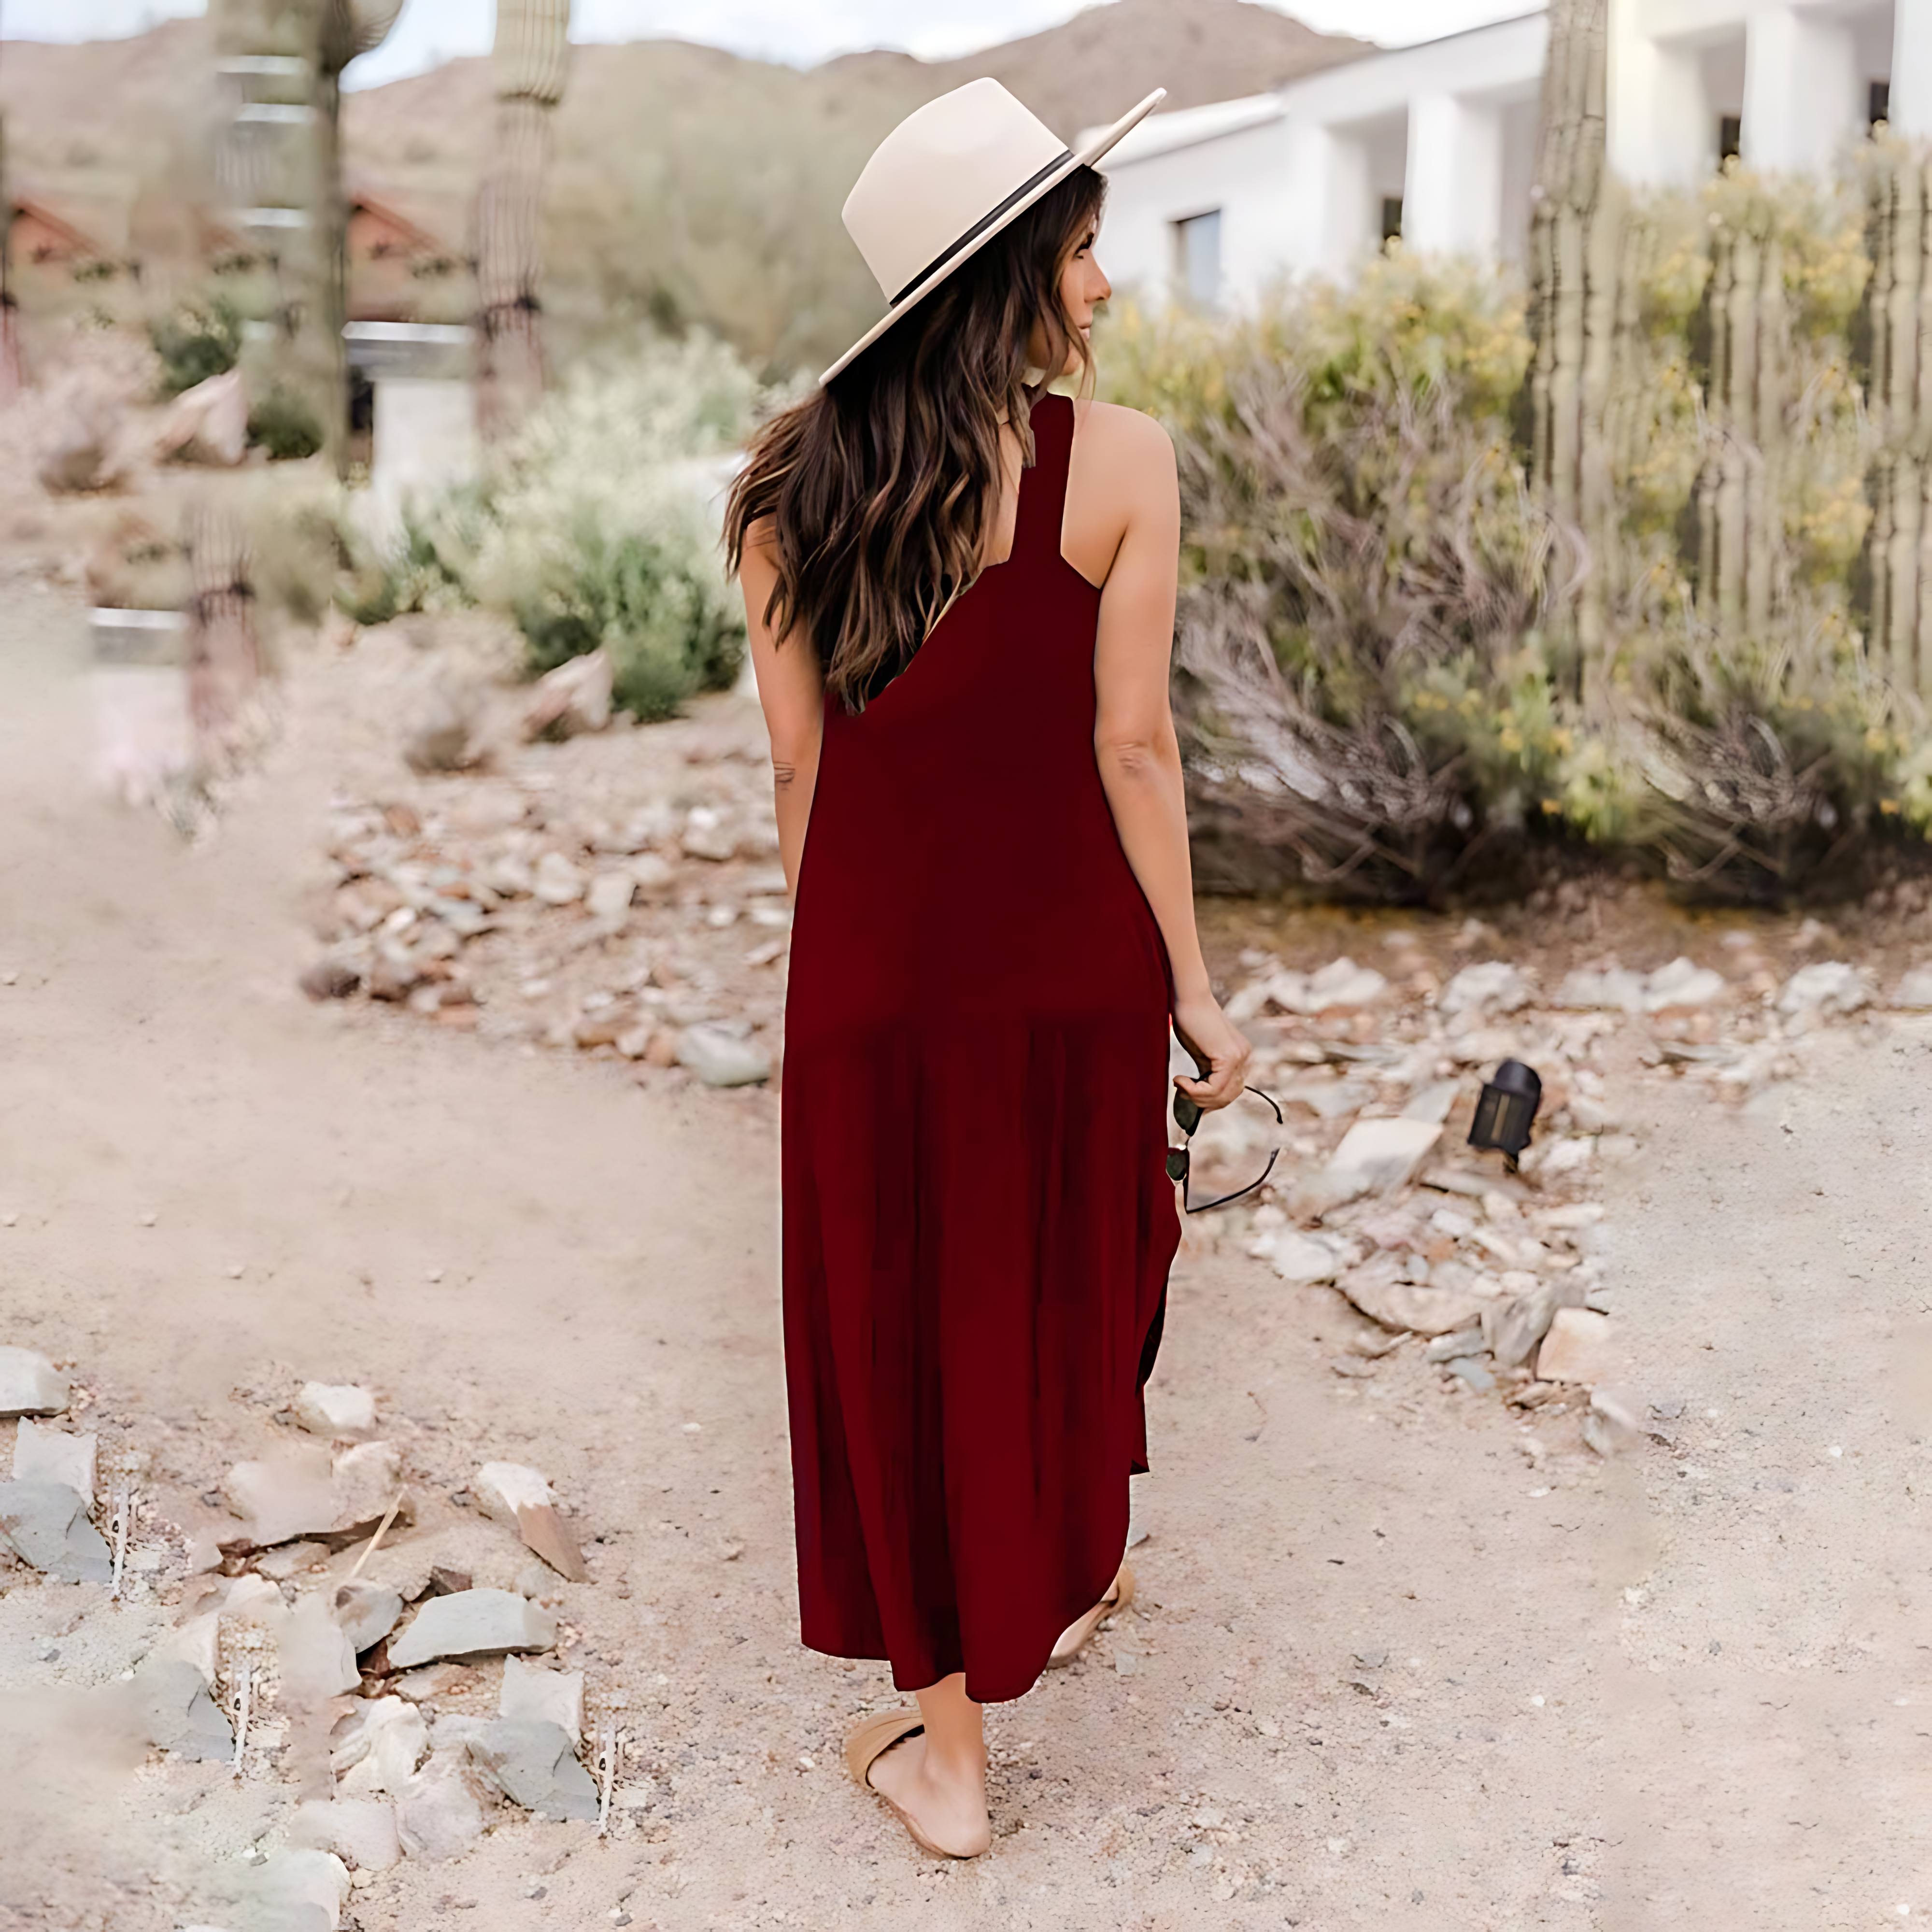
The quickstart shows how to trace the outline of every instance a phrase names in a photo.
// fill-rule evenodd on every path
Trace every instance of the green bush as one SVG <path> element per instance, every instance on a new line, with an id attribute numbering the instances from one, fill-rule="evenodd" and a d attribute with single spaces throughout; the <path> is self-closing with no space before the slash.
<path id="1" fill-rule="evenodd" d="M 226 296 L 218 295 L 206 303 L 186 302 L 149 322 L 148 336 L 162 365 L 161 388 L 165 396 L 172 397 L 236 367 L 242 349 L 242 319 L 238 307 Z"/>
<path id="2" fill-rule="evenodd" d="M 314 455 L 322 449 L 325 440 L 322 424 L 306 400 L 286 388 L 278 385 L 250 408 L 248 422 L 248 442 L 266 448 L 272 460 L 300 460 Z"/>

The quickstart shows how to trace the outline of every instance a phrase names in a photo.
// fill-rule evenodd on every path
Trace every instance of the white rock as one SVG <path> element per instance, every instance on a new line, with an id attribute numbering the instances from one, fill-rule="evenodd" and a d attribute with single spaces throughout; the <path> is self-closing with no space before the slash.
<path id="1" fill-rule="evenodd" d="M 1386 1262 L 1349 1271 L 1340 1278 L 1341 1292 L 1361 1312 L 1387 1328 L 1432 1336 L 1450 1333 L 1474 1324 L 1480 1316 L 1480 1302 L 1473 1294 L 1431 1286 L 1420 1286 L 1399 1281 Z"/>
<path id="2" fill-rule="evenodd" d="M 608 922 L 620 921 L 627 915 L 638 886 L 632 872 L 614 870 L 598 873 L 592 880 L 585 897 L 588 910 L 593 917 Z"/>
<path id="3" fill-rule="evenodd" d="M 1430 1217 L 1429 1226 L 1433 1232 L 1454 1240 L 1468 1239 L 1474 1234 L 1477 1224 L 1471 1216 L 1453 1208 L 1445 1207 L 1437 1209 Z"/>
<path id="4" fill-rule="evenodd" d="M 1621 1011 L 1634 1014 L 1642 1010 L 1646 986 L 1641 976 L 1618 968 L 1611 968 L 1599 972 L 1577 970 L 1567 976 L 1556 997 L 1556 1005 L 1565 1010 L 1590 1011 Z"/>
<path id="5" fill-rule="evenodd" d="M 1538 1169 L 1543 1174 L 1552 1177 L 1580 1170 L 1591 1164 L 1595 1150 L 1594 1141 L 1587 1138 L 1574 1138 L 1559 1140 L 1546 1144 L 1543 1150 Z"/>
<path id="6" fill-rule="evenodd" d="M 736 836 L 724 821 L 722 814 L 712 807 L 692 807 L 680 839 L 681 848 L 686 855 L 716 862 L 727 861 L 736 855 L 738 843 Z"/>
<path id="7" fill-rule="evenodd" d="M 603 730 L 609 722 L 613 706 L 614 667 L 608 652 L 600 648 L 565 661 L 536 680 L 523 700 L 519 723 L 523 736 L 532 740 L 546 733 L 563 736 Z"/>
<path id="8" fill-rule="evenodd" d="M 677 1036 L 677 1063 L 693 1072 L 706 1085 L 724 1088 L 760 1082 L 770 1078 L 772 1069 L 769 1056 L 750 1041 L 736 1037 L 716 1023 L 699 1022 L 686 1027 Z"/>
<path id="9" fill-rule="evenodd" d="M 437 1753 L 421 1771 L 406 1780 L 394 1800 L 398 1842 L 406 1856 L 430 1862 L 442 1862 L 460 1855 L 483 1835 L 487 1823 L 478 1780 L 468 1763 L 465 1750 Z"/>
<path id="10" fill-rule="evenodd" d="M 23 1347 L 0 1346 L 0 1419 L 21 1416 L 56 1414 L 66 1410 L 70 1398 L 70 1384 L 43 1354 Z"/>
<path id="11" fill-rule="evenodd" d="M 314 1594 L 301 1598 L 280 1622 L 275 1632 L 284 1694 L 297 1702 L 315 1705 L 356 1688 L 360 1681 L 354 1649 L 346 1632 L 332 1616 L 329 1602 L 323 1594 Z"/>
<path id="12" fill-rule="evenodd" d="M 167 1633 L 155 1646 L 157 1653 L 192 1664 L 205 1684 L 212 1688 L 215 1682 L 218 1664 L 220 1613 L 212 1610 Z"/>
<path id="13" fill-rule="evenodd" d="M 389 1442 L 370 1442 L 350 1448 L 332 1459 L 322 1443 L 292 1444 L 272 1458 L 235 1465 L 222 1486 L 232 1511 L 245 1520 L 249 1540 L 258 1547 L 267 1547 L 302 1537 L 345 1537 L 375 1526 L 401 1492 L 399 1453 Z"/>
<path id="14" fill-rule="evenodd" d="M 16 1480 L 0 1483 L 0 1536 L 26 1564 L 58 1581 L 106 1582 L 112 1570 L 107 1545 L 88 1518 L 88 1499 L 79 1490 L 60 1482 Z"/>
<path id="15" fill-rule="evenodd" d="M 378 1643 L 392 1631 L 401 1616 L 403 1599 L 397 1590 L 362 1580 L 351 1580 L 336 1587 L 330 1600 L 331 1612 L 343 1630 L 352 1652 L 358 1656 Z"/>
<path id="16" fill-rule="evenodd" d="M 1401 1112 L 1404 1118 L 1442 1125 L 1446 1120 L 1461 1090 L 1461 1083 L 1453 1080 L 1433 1083 L 1412 1095 Z"/>
<path id="17" fill-rule="evenodd" d="M 1776 1010 L 1785 1018 L 1826 1017 L 1850 1014 L 1870 1004 L 1873 996 L 1870 981 L 1858 967 L 1843 962 L 1822 962 L 1800 968 L 1786 983 L 1776 1000 Z"/>
<path id="18" fill-rule="evenodd" d="M 1457 973 L 1442 990 L 1438 1000 L 1438 1010 L 1445 1016 L 1507 1014 L 1517 1011 L 1531 1001 L 1534 992 L 1528 976 L 1517 967 L 1504 962 L 1490 962 L 1466 967 Z"/>
<path id="19" fill-rule="evenodd" d="M 1655 1013 L 1672 1007 L 1703 1007 L 1723 999 L 1728 990 L 1726 981 L 1713 969 L 1700 968 L 1686 956 L 1681 956 L 1648 976 L 1644 984 L 1643 1006 L 1645 1012 Z"/>
<path id="20" fill-rule="evenodd" d="M 507 1719 L 541 1720 L 560 1726 L 574 1739 L 582 1736 L 584 1678 L 583 1672 L 557 1672 L 532 1664 L 513 1654 L 506 1657 L 499 1702 L 500 1715 Z"/>
<path id="21" fill-rule="evenodd" d="M 334 1439 L 354 1441 L 372 1433 L 376 1424 L 374 1397 L 370 1391 L 358 1385 L 334 1385 L 312 1382 L 305 1383 L 297 1394 L 293 1408 L 299 1425 L 312 1433 Z"/>
<path id="22" fill-rule="evenodd" d="M 678 876 L 677 868 L 669 860 L 655 851 L 639 854 L 629 860 L 628 868 L 638 891 L 648 896 L 663 892 L 674 884 Z"/>
<path id="23" fill-rule="evenodd" d="M 586 881 L 583 871 L 560 853 L 554 851 L 545 854 L 536 867 L 533 882 L 533 896 L 542 903 L 560 907 L 576 902 L 584 896 Z"/>
<path id="24" fill-rule="evenodd" d="M 1562 1308 L 1557 1310 L 1537 1356 L 1536 1375 L 1541 1381 L 1589 1384 L 1612 1379 L 1619 1365 L 1616 1328 L 1609 1317 L 1586 1309 Z"/>
<path id="25" fill-rule="evenodd" d="M 482 1466 L 468 1487 L 482 1514 L 494 1520 L 518 1527 L 518 1510 L 521 1508 L 538 1508 L 553 1504 L 554 1498 L 548 1483 L 540 1472 L 531 1467 L 496 1461 Z"/>
<path id="26" fill-rule="evenodd" d="M 1334 1246 L 1319 1239 L 1288 1228 L 1280 1231 L 1265 1246 L 1265 1257 L 1280 1279 L 1298 1286 L 1310 1286 L 1334 1281 L 1340 1268 L 1340 1258 Z"/>
<path id="27" fill-rule="evenodd" d="M 92 1502 L 97 1494 L 97 1436 L 92 1433 L 70 1433 L 23 1418 L 19 1424 L 14 1447 L 13 1473 L 15 1480 L 60 1484 L 76 1491 Z"/>
<path id="28" fill-rule="evenodd" d="M 332 1800 L 310 1800 L 299 1804 L 290 1826 L 292 1842 L 334 1852 L 358 1869 L 370 1871 L 387 1870 L 401 1858 L 394 1804 L 386 1798 L 338 1798 Z"/>
<path id="29" fill-rule="evenodd" d="M 550 1613 L 512 1592 L 482 1588 L 432 1598 L 422 1605 L 411 1623 L 389 1645 L 388 1658 L 392 1668 L 400 1670 L 442 1658 L 497 1654 L 514 1650 L 546 1650 L 554 1646 L 556 1636 L 556 1619 Z"/>
<path id="30" fill-rule="evenodd" d="M 1894 995 L 1892 1004 L 1895 1008 L 1904 1010 L 1932 1010 L 1932 968 L 1920 968 L 1907 973 L 1901 980 Z"/>
<path id="31" fill-rule="evenodd" d="M 274 1911 L 278 1924 L 326 1926 L 327 1932 L 340 1932 L 343 1906 L 350 1888 L 348 1870 L 340 1859 L 330 1852 L 318 1850 L 296 1848 L 280 1850 L 256 1875 L 256 1882 L 251 1888 L 260 1902 Z"/>
<path id="32" fill-rule="evenodd" d="M 416 1705 L 392 1695 L 371 1701 L 362 1707 L 359 1721 L 332 1752 L 332 1765 L 337 1775 L 338 1792 L 351 1796 L 398 1792 L 416 1772 L 428 1750 L 428 1726 Z"/>
<path id="33" fill-rule="evenodd" d="M 1358 1120 L 1346 1132 L 1322 1177 L 1324 1185 L 1338 1192 L 1345 1190 L 1354 1193 L 1391 1190 L 1408 1184 L 1441 1138 L 1442 1130 L 1439 1124 L 1403 1118 Z"/>

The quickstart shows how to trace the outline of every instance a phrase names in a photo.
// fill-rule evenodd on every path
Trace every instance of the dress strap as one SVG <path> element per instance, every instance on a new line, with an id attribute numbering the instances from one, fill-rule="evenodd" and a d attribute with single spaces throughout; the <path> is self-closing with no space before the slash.
<path id="1" fill-rule="evenodd" d="M 1051 394 L 1040 397 L 1030 408 L 1030 423 L 1035 442 L 1035 463 L 1024 472 L 1016 513 L 1014 552 L 1043 547 L 1057 555 L 1062 536 L 1074 421 L 1074 405 L 1070 398 Z"/>

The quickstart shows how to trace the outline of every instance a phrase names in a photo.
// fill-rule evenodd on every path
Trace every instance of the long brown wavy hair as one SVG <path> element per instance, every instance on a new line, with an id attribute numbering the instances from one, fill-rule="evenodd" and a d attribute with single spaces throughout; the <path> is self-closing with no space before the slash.
<path id="1" fill-rule="evenodd" d="M 827 385 L 761 426 L 729 495 L 724 526 L 729 569 L 736 574 L 753 524 L 772 518 L 778 578 L 764 616 L 775 638 L 807 640 L 818 655 L 826 688 L 855 712 L 908 662 L 952 598 L 973 581 L 1000 496 L 1000 421 L 1015 426 L 1026 465 L 1035 460 L 1027 377 L 1028 338 L 1036 320 L 1044 322 L 1052 372 L 1064 369 L 1070 347 L 1079 356 L 1083 393 L 1093 381 L 1091 352 L 1060 300 L 1058 282 L 1068 261 L 1097 224 L 1106 188 L 1103 176 L 1082 166 L 979 251 Z"/>

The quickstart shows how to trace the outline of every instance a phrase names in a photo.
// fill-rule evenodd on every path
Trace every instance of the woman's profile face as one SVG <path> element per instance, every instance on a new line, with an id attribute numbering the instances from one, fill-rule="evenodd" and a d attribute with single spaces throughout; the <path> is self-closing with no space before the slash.
<path id="1" fill-rule="evenodd" d="M 1064 310 L 1082 338 L 1090 340 L 1094 305 L 1111 296 L 1112 286 L 1093 251 L 1096 230 L 1090 226 L 1066 262 L 1058 286 Z M 1036 320 L 1028 340 L 1029 361 L 1036 367 L 1045 367 L 1051 352 L 1045 322 Z M 1054 375 L 1072 374 L 1082 366 L 1076 345 L 1070 342 L 1063 366 Z"/>

